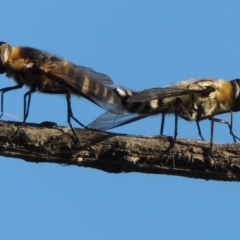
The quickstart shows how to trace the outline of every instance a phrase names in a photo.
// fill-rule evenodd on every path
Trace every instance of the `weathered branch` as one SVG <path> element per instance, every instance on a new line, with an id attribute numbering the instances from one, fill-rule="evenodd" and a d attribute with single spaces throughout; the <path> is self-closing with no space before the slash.
<path id="1" fill-rule="evenodd" d="M 173 149 L 169 148 L 172 142 L 172 138 L 159 136 L 146 137 L 116 134 L 80 129 L 75 130 L 81 142 L 77 143 L 74 138 L 70 129 L 66 127 L 60 127 L 50 124 L 24 124 L 13 122 L 6 122 L 0 121 L 0 155 L 8 157 L 19 158 L 27 161 L 36 163 L 45 162 L 72 165 L 94 168 L 113 173 L 130 172 L 136 172 L 162 174 L 175 175 L 209 180 L 240 181 L 240 150 L 238 144 L 228 144 L 214 145 L 214 157 L 212 157 L 209 151 L 209 143 L 201 141 L 186 139 L 178 139 Z"/>

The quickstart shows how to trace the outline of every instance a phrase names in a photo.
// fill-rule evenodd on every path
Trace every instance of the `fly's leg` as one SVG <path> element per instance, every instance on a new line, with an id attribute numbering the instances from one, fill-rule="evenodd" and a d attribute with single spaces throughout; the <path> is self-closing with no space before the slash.
<path id="1" fill-rule="evenodd" d="M 201 139 L 204 141 L 204 139 L 202 135 L 201 130 L 199 123 L 199 120 L 196 120 L 197 127 L 198 131 L 198 133 Z"/>
<path id="2" fill-rule="evenodd" d="M 36 91 L 35 87 L 34 89 L 31 89 L 24 94 L 24 109 L 23 118 L 23 122 L 25 123 L 29 113 L 30 104 L 31 100 L 31 97 L 32 93 L 36 92 Z"/>
<path id="3" fill-rule="evenodd" d="M 164 126 L 165 122 L 165 114 L 162 114 L 161 123 L 160 131 L 160 135 L 163 135 Z"/>
<path id="4" fill-rule="evenodd" d="M 68 93 L 66 94 L 67 106 L 67 121 L 70 127 L 77 142 L 80 142 L 79 139 L 76 134 L 72 126 L 71 122 L 71 118 L 81 126 L 84 128 L 88 128 L 86 126 L 76 119 L 73 115 L 71 105 L 71 97 L 70 93 Z"/>
<path id="5" fill-rule="evenodd" d="M 31 100 L 31 94 L 35 92 L 36 92 L 36 88 L 32 88 L 34 89 L 31 89 L 24 94 L 24 99 L 23 114 L 23 124 L 25 123 L 29 113 L 30 104 Z M 20 129 L 23 125 L 20 125 L 16 131 L 13 135 L 13 136 L 17 134 L 18 133 Z"/>
<path id="6" fill-rule="evenodd" d="M 230 114 L 231 112 L 230 123 L 228 121 L 221 119 L 215 118 L 211 118 L 211 121 L 222 123 L 226 124 L 229 128 L 230 134 L 233 138 L 233 140 L 235 143 L 238 139 L 240 142 L 240 138 L 236 136 L 233 132 L 233 114 L 231 111 Z"/>
<path id="7" fill-rule="evenodd" d="M 172 164 L 173 168 L 175 168 L 175 164 L 174 151 L 175 144 L 178 133 L 177 134 L 178 126 L 178 117 L 179 111 L 183 106 L 182 107 L 182 103 L 181 99 L 177 98 L 176 97 L 175 106 L 175 111 L 174 115 L 175 119 L 174 134 L 173 139 L 172 137 L 172 142 L 166 151 L 172 150 Z"/>
<path id="8" fill-rule="evenodd" d="M 213 141 L 214 127 L 214 121 L 211 117 L 211 125 L 210 140 L 210 151 L 212 155 L 212 158 L 214 156 L 213 149 Z"/>
<path id="9" fill-rule="evenodd" d="M 178 134 L 177 130 L 178 132 L 178 120 L 179 106 L 181 106 L 181 102 L 180 102 L 181 100 L 177 98 L 176 100 L 175 113 L 175 120 L 174 133 L 174 137 L 173 139 L 174 143 L 173 141 L 174 145 Z"/>
<path id="10" fill-rule="evenodd" d="M 19 89 L 23 87 L 23 83 L 21 81 L 18 85 L 10 87 L 8 87 L 0 89 L 1 95 L 1 109 L 0 118 L 1 118 L 4 112 L 4 106 L 3 108 L 4 102 L 4 97 L 3 97 L 5 93 L 12 90 Z"/>

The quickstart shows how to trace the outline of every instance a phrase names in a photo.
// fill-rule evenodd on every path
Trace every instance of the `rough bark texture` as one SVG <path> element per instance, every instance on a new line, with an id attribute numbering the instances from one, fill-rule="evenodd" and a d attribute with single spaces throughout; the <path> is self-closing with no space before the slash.
<path id="1" fill-rule="evenodd" d="M 80 129 L 75 130 L 81 142 L 77 143 L 69 127 L 59 127 L 53 124 L 47 122 L 40 124 L 24 124 L 13 122 L 6 122 L 0 121 L 0 155 L 7 157 L 19 158 L 29 162 L 33 162 L 37 163 L 44 162 L 73 165 L 84 167 L 89 167 L 99 169 L 111 173 L 136 172 L 174 175 L 211 180 L 240 181 L 240 153 L 239 144 L 228 144 L 214 145 L 214 158 L 209 151 L 209 143 L 190 139 L 177 139 L 175 147 L 171 149 L 172 137 L 156 136 L 149 137 L 143 136 L 136 136 L 115 134 L 103 132 Z"/>

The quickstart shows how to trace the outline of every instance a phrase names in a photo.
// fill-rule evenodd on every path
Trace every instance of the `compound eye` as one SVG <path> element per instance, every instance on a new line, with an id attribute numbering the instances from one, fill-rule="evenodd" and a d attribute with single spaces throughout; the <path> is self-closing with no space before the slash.
<path id="1" fill-rule="evenodd" d="M 0 74 L 6 73 L 6 68 L 2 61 L 3 57 L 2 59 L 2 50 L 1 46 L 4 44 L 7 44 L 4 42 L 0 42 Z"/>

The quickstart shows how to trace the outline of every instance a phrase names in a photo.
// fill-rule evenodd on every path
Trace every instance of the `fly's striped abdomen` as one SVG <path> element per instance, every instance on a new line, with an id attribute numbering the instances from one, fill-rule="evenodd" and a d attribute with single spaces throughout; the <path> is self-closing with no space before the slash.
<path id="1" fill-rule="evenodd" d="M 119 88 L 115 88 L 115 90 L 114 90 L 116 94 L 120 99 L 121 101 L 122 106 L 123 104 L 124 109 L 131 113 L 136 113 L 141 114 L 141 112 L 150 110 L 149 109 L 148 104 L 144 103 L 137 102 L 133 103 L 128 103 L 127 100 L 132 96 L 137 93 L 130 90 L 126 90 L 122 88 L 118 87 Z"/>
<path id="2" fill-rule="evenodd" d="M 129 90 L 126 90 L 118 87 L 114 90 L 119 97 L 123 106 L 128 112 L 132 113 L 136 113 L 142 115 L 153 115 L 162 113 L 173 112 L 171 104 L 167 103 L 167 104 L 161 99 L 155 99 L 143 102 L 138 101 L 134 102 L 129 102 L 128 100 L 132 97 L 139 94 L 140 93 Z"/>

